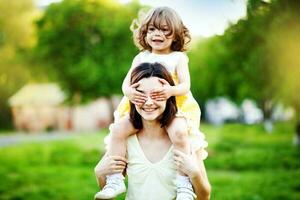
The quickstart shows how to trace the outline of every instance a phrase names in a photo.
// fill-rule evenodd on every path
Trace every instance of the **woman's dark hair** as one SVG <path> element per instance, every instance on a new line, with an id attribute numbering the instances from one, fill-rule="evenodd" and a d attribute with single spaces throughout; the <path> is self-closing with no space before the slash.
<path id="1" fill-rule="evenodd" d="M 163 79 L 165 79 L 171 86 L 175 85 L 171 75 L 169 73 L 164 66 L 159 63 L 142 63 L 135 68 L 134 68 L 131 74 L 131 84 L 137 83 L 139 81 L 144 78 L 157 77 Z M 163 127 L 169 125 L 169 124 L 174 118 L 177 112 L 177 108 L 176 101 L 174 96 L 172 96 L 167 100 L 166 104 L 166 107 L 162 115 L 159 119 L 162 128 Z M 130 102 L 130 120 L 135 128 L 137 129 L 141 129 L 143 128 L 142 119 L 140 115 L 137 111 L 134 104 Z"/>

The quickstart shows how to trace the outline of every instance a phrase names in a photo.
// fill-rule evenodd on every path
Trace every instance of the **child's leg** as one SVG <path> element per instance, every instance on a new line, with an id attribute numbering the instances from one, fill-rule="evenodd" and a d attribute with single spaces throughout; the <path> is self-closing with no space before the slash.
<path id="1" fill-rule="evenodd" d="M 169 134 L 170 139 L 174 146 L 174 149 L 176 149 L 186 154 L 190 154 L 190 147 L 188 137 L 188 129 L 186 119 L 182 117 L 175 117 L 171 123 L 167 128 L 168 136 Z M 178 172 L 182 175 L 185 175 L 181 172 Z"/>
<path id="2" fill-rule="evenodd" d="M 190 154 L 191 153 L 189 141 L 188 136 L 188 128 L 186 119 L 182 117 L 176 117 L 167 128 L 168 136 L 169 134 L 170 139 L 174 146 L 174 149 L 176 149 L 186 154 Z M 188 176 L 179 170 L 176 178 L 177 194 L 176 200 L 192 200 L 196 197 L 195 196 L 191 182 Z"/>
<path id="3" fill-rule="evenodd" d="M 110 156 L 120 156 L 125 157 L 126 151 L 126 140 L 130 135 L 135 134 L 137 130 L 134 128 L 129 119 L 129 115 L 127 115 L 111 125 L 110 130 L 110 139 L 108 147 L 107 155 Z M 102 190 L 98 192 L 95 196 L 95 199 L 109 199 L 113 198 L 122 193 L 126 191 L 126 189 L 125 184 L 123 180 L 124 178 L 122 174 L 123 173 L 117 173 L 115 174 L 107 175 L 106 177 L 106 181 L 105 185 Z"/>
<path id="4" fill-rule="evenodd" d="M 125 157 L 126 153 L 126 139 L 131 135 L 137 132 L 137 130 L 135 129 L 130 121 L 129 115 L 127 115 L 125 116 L 110 126 L 110 141 L 108 147 L 107 154 L 111 156 L 111 155 L 116 156 L 120 156 Z"/>

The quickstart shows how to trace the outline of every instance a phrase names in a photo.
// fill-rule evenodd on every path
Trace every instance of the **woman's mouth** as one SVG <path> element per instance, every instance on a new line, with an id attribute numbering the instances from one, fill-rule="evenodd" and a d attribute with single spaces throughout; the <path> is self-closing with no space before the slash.
<path id="1" fill-rule="evenodd" d="M 156 110 L 158 108 L 142 108 L 143 111 L 148 112 L 152 112 Z"/>

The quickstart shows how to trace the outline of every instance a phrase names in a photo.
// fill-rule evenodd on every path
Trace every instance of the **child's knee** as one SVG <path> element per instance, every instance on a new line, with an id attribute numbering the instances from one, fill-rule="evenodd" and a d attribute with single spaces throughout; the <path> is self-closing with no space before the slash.
<path id="1" fill-rule="evenodd" d="M 186 121 L 184 118 L 175 118 L 171 125 L 168 129 L 168 133 L 172 142 L 175 146 L 184 146 L 187 144 L 188 134 L 188 129 Z"/>
<path id="2" fill-rule="evenodd" d="M 116 123 L 115 123 L 111 125 L 110 130 L 112 139 L 122 139 L 126 137 L 126 135 L 123 128 L 124 128 L 122 124 Z"/>
<path id="3" fill-rule="evenodd" d="M 175 129 L 172 135 L 173 143 L 178 144 L 185 144 L 187 141 L 188 136 L 188 132 L 187 129 L 180 128 L 176 130 Z"/>
<path id="4" fill-rule="evenodd" d="M 94 168 L 94 172 L 96 177 L 97 177 L 101 176 L 99 175 L 100 167 L 99 162 Z"/>
<path id="5" fill-rule="evenodd" d="M 130 121 L 126 119 L 113 123 L 110 127 L 111 137 L 114 139 L 122 139 L 126 138 L 134 132 L 134 129 L 131 127 L 133 127 Z"/>

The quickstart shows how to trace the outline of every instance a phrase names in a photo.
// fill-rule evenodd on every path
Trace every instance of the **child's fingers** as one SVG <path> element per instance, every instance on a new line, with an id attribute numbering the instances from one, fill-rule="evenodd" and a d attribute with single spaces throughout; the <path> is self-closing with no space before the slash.
<path id="1" fill-rule="evenodd" d="M 132 88 L 136 88 L 141 84 L 138 82 L 131 85 Z"/>
<path id="2" fill-rule="evenodd" d="M 145 103 L 145 100 L 138 99 L 134 99 L 132 102 L 137 105 L 139 106 Z"/>
<path id="3" fill-rule="evenodd" d="M 159 83 L 160 81 L 163 85 L 168 84 L 169 84 L 165 79 L 159 78 Z"/>
<path id="4" fill-rule="evenodd" d="M 148 97 L 144 94 L 138 91 L 137 90 L 134 94 L 135 96 L 143 98 L 147 98 Z"/>
<path id="5" fill-rule="evenodd" d="M 182 152 L 178 150 L 175 149 L 173 150 L 174 156 L 183 157 L 186 155 Z"/>
<path id="6" fill-rule="evenodd" d="M 134 101 L 131 101 L 133 104 L 137 106 L 141 106 L 143 104 L 139 102 L 132 100 Z"/>
<path id="7" fill-rule="evenodd" d="M 142 94 L 136 94 L 136 98 L 138 98 L 142 100 L 146 100 L 147 98 L 147 96 Z"/>
<path id="8" fill-rule="evenodd" d="M 151 94 L 151 98 L 153 95 L 154 97 L 165 96 L 165 92 L 163 91 L 159 91 L 161 92 L 158 92 Z"/>
<path id="9" fill-rule="evenodd" d="M 167 99 L 168 98 L 164 95 L 156 95 L 158 96 L 153 96 L 152 98 L 158 101 L 163 101 Z"/>
<path id="10" fill-rule="evenodd" d="M 155 98 L 156 101 L 165 101 L 167 99 L 165 98 Z"/>
<path id="11" fill-rule="evenodd" d="M 162 88 L 158 89 L 152 90 L 150 94 L 154 94 L 162 92 L 162 91 L 165 89 Z"/>
<path id="12" fill-rule="evenodd" d="M 143 98 L 138 97 L 134 98 L 134 102 L 135 101 L 142 103 L 145 102 L 145 99 Z"/>

